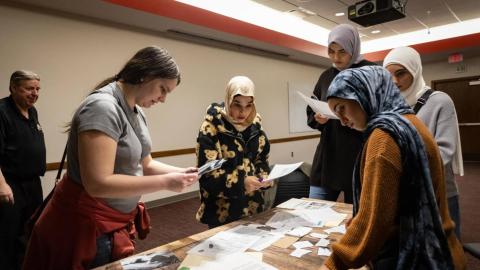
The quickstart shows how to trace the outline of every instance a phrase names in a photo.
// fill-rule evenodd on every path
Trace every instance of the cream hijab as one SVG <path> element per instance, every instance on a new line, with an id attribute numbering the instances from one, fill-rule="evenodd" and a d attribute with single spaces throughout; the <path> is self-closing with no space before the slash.
<path id="1" fill-rule="evenodd" d="M 253 82 L 249 78 L 245 76 L 235 76 L 228 82 L 226 90 L 225 103 L 224 109 L 221 112 L 225 119 L 233 125 L 238 131 L 242 132 L 252 124 L 256 116 L 256 112 L 254 96 L 255 87 Z M 232 118 L 230 114 L 229 110 L 234 98 L 236 95 L 249 96 L 253 97 L 253 110 L 244 122 L 240 123 Z"/>
<path id="2" fill-rule="evenodd" d="M 400 47 L 391 50 L 385 58 L 383 63 L 383 67 L 393 64 L 397 64 L 401 65 L 406 68 L 413 77 L 413 81 L 409 88 L 404 91 L 401 91 L 402 96 L 406 99 L 407 103 L 412 107 L 416 104 L 417 101 L 429 88 L 425 83 L 422 73 L 422 65 L 420 56 L 418 52 L 412 48 L 408 47 Z"/>
<path id="3" fill-rule="evenodd" d="M 408 47 L 400 47 L 391 50 L 384 59 L 383 67 L 393 64 L 397 64 L 401 65 L 407 69 L 413 77 L 413 81 L 409 88 L 404 91 L 401 91 L 402 96 L 405 98 L 410 107 L 414 107 L 417 101 L 430 87 L 426 86 L 422 73 L 422 65 L 420 56 L 418 52 L 412 48 Z M 458 126 L 458 122 L 456 123 L 457 135 L 457 143 L 452 164 L 454 173 L 463 176 L 464 174 L 463 162 L 460 135 Z M 435 95 L 434 91 L 431 95 Z"/>
<path id="4" fill-rule="evenodd" d="M 328 46 L 330 46 L 333 42 L 337 44 L 343 48 L 351 57 L 350 62 L 348 66 L 349 67 L 353 64 L 359 63 L 364 58 L 360 55 L 361 45 L 359 34 L 358 30 L 354 27 L 348 24 L 340 24 L 333 28 L 329 34 L 328 39 Z M 336 68 L 335 64 L 332 65 Z"/>

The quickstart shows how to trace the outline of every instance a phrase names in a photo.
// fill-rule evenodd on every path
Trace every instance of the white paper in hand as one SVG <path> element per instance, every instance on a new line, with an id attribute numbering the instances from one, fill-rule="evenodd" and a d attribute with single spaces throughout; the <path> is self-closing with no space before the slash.
<path id="1" fill-rule="evenodd" d="M 332 119 L 339 119 L 330 109 L 327 102 L 322 101 L 305 96 L 304 94 L 298 91 L 297 90 L 297 94 L 299 94 L 306 103 L 311 107 L 314 112 L 319 113 L 325 117 Z"/>
<path id="2" fill-rule="evenodd" d="M 220 160 L 213 160 L 206 163 L 198 169 L 198 175 L 201 176 L 204 174 L 220 168 L 225 161 L 226 163 L 226 159 L 222 159 Z"/>
<path id="3" fill-rule="evenodd" d="M 272 181 L 275 179 L 279 178 L 288 174 L 294 171 L 299 167 L 300 167 L 303 162 L 298 162 L 300 163 L 288 164 L 276 164 L 271 171 L 267 178 L 262 180 L 262 182 L 268 181 Z"/>

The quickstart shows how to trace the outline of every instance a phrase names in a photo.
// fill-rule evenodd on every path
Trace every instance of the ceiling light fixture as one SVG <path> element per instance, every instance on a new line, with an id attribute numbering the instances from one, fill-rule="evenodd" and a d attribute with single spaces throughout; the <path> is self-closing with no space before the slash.
<path id="1" fill-rule="evenodd" d="M 343 16 L 346 14 L 343 12 L 337 12 L 339 13 L 335 13 L 336 18 L 337 17 Z"/>
<path id="2" fill-rule="evenodd" d="M 370 32 L 373 34 L 377 34 L 381 32 L 380 30 L 374 30 Z"/>
<path id="3" fill-rule="evenodd" d="M 299 7 L 298 10 L 310 16 L 316 15 L 316 13 L 307 9 L 303 8 L 304 7 Z"/>
<path id="4" fill-rule="evenodd" d="M 175 0 L 185 4 L 226 16 L 252 24 L 321 45 L 327 47 L 329 30 L 317 25 L 284 13 L 250 0 L 221 1 L 215 0 Z M 385 50 L 400 46 L 407 46 L 471 34 L 479 33 L 480 18 L 476 18 L 471 20 L 430 28 L 430 35 L 424 29 L 412 32 L 381 38 L 373 39 L 362 43 L 361 53 L 367 53 Z"/>
<path id="5" fill-rule="evenodd" d="M 282 33 L 321 45 L 327 46 L 329 30 L 309 22 L 302 19 L 274 9 L 250 0 L 221 1 L 215 0 L 175 0 L 185 4 L 193 6 L 226 16 L 252 24 L 268 29 Z M 311 11 L 303 9 L 302 12 L 307 14 L 310 12 L 316 14 Z"/>

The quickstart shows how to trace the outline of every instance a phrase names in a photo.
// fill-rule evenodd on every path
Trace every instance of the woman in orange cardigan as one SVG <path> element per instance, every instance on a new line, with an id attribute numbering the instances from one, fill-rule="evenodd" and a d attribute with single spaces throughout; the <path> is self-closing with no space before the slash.
<path id="1" fill-rule="evenodd" d="M 394 84 L 388 71 L 377 65 L 342 71 L 337 75 L 328 90 L 328 104 L 338 117 L 343 125 L 363 132 L 365 140 L 361 156 L 356 165 L 353 178 L 354 215 L 343 238 L 332 246 L 332 253 L 321 269 L 342 269 L 357 268 L 370 263 L 373 269 L 465 269 L 465 257 L 461 246 L 454 233 L 454 225 L 448 213 L 442 162 L 438 147 L 428 129 L 414 114 Z"/>

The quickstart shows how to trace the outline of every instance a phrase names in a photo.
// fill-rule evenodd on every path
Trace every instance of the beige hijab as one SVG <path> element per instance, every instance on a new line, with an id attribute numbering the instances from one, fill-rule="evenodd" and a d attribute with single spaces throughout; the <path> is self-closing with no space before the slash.
<path id="1" fill-rule="evenodd" d="M 414 107 L 417 101 L 429 88 L 426 84 L 423 77 L 422 71 L 422 67 L 421 58 L 418 52 L 412 48 L 408 47 L 400 47 L 391 50 L 387 55 L 384 60 L 383 65 L 385 67 L 392 64 L 398 64 L 406 68 L 413 78 L 413 81 L 409 88 L 404 91 L 401 91 L 401 95 L 405 98 L 408 104 L 412 107 Z"/>
<path id="2" fill-rule="evenodd" d="M 228 82 L 226 90 L 225 103 L 224 108 L 221 113 L 225 118 L 229 122 L 239 131 L 243 131 L 250 126 L 253 122 L 256 116 L 256 112 L 254 96 L 255 87 L 253 82 L 249 78 L 245 76 L 235 76 Z M 230 115 L 229 110 L 234 98 L 236 95 L 249 96 L 253 97 L 253 110 L 244 122 L 240 123 L 234 120 Z"/>

